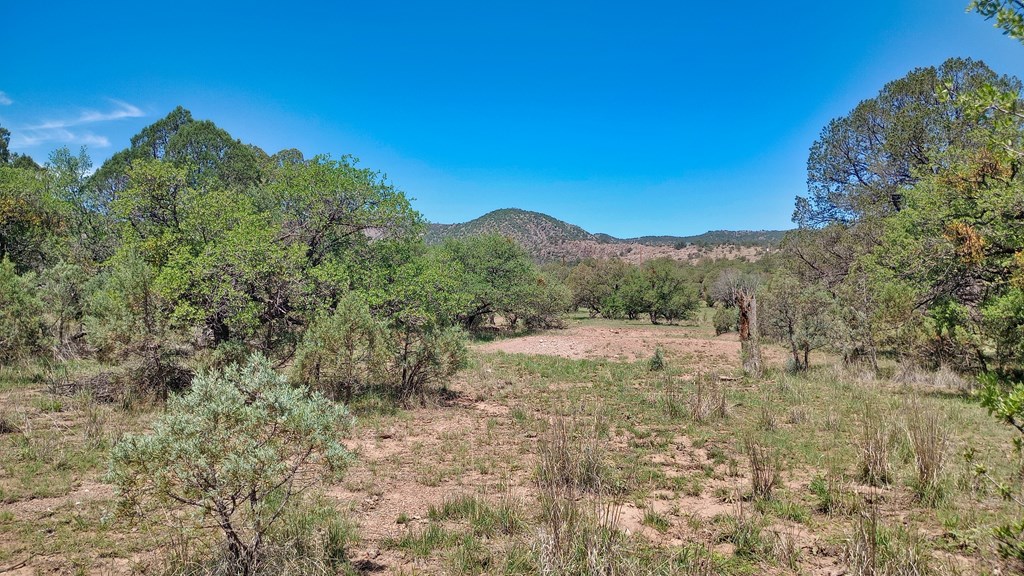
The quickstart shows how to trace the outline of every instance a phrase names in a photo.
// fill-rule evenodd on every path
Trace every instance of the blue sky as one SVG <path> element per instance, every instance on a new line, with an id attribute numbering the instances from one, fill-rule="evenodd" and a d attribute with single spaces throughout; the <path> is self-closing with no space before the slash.
<path id="1" fill-rule="evenodd" d="M 12 130 L 12 148 L 43 161 L 55 147 L 86 145 L 96 164 L 128 144 L 129 137 L 179 104 L 269 152 L 295 147 L 306 153 L 354 154 L 364 166 L 384 171 L 430 221 L 462 222 L 496 208 L 519 207 L 548 213 L 593 231 L 622 236 L 698 233 L 710 229 L 789 228 L 794 197 L 805 190 L 807 150 L 824 125 L 914 67 L 936 65 L 952 55 L 982 59 L 999 72 L 1024 77 L 1024 46 L 1005 37 L 979 16 L 963 12 L 968 0 L 825 2 L 399 2 L 249 3 L 236 7 L 207 2 L 20 2 L 4 9 L 6 57 L 0 61 L 0 124 Z"/>

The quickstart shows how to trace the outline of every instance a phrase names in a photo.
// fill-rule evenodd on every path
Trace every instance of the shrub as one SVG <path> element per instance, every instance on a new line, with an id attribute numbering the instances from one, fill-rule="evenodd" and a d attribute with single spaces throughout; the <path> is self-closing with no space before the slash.
<path id="1" fill-rule="evenodd" d="M 998 374 L 987 373 L 979 376 L 980 392 L 980 403 L 993 416 L 1016 429 L 1020 434 L 1024 435 L 1024 427 L 1021 423 L 1024 418 L 1024 382 L 1005 382 Z M 1000 556 L 1024 565 L 1024 519 L 1018 518 L 1009 522 L 1002 524 L 995 529 L 995 536 Z M 975 462 L 975 452 L 972 447 L 965 455 L 968 461 L 975 465 L 975 474 L 996 486 L 1003 497 L 1016 503 L 1018 515 L 1023 508 L 1011 484 L 1002 482 L 992 476 L 985 466 Z M 1014 452 L 1019 459 L 1024 452 L 1024 438 L 1016 434 L 1013 444 Z"/>
<path id="2" fill-rule="evenodd" d="M 712 318 L 716 336 L 730 332 L 735 331 L 738 320 L 738 313 L 736 309 L 732 307 L 726 307 L 719 303 L 715 305 L 715 311 Z"/>
<path id="3" fill-rule="evenodd" d="M 260 564 L 271 528 L 288 510 L 294 494 L 319 480 L 318 472 L 340 473 L 348 454 L 336 439 L 350 421 L 346 411 L 318 394 L 288 385 L 262 356 L 255 355 L 243 366 L 233 365 L 220 372 L 203 373 L 195 378 L 188 393 L 170 398 L 167 410 L 155 423 L 150 434 L 125 436 L 113 449 L 108 479 L 117 486 L 122 509 L 140 511 L 151 506 L 173 508 L 185 505 L 199 510 L 203 526 L 211 521 L 224 532 L 228 561 L 242 574 L 251 574 Z"/>
<path id="4" fill-rule="evenodd" d="M 648 369 L 651 371 L 660 371 L 664 369 L 666 365 L 662 348 L 659 345 L 652 356 L 648 361 Z"/>
<path id="5" fill-rule="evenodd" d="M 411 327 L 402 327 L 388 336 L 390 361 L 387 370 L 387 381 L 396 397 L 405 402 L 416 396 L 424 403 L 427 388 L 432 384 L 444 382 L 464 366 L 467 360 L 463 331 L 455 327 L 429 330 L 422 330 Z"/>
<path id="6" fill-rule="evenodd" d="M 44 345 L 44 323 L 42 317 L 43 306 L 36 294 L 31 273 L 20 277 L 16 272 L 14 264 L 5 257 L 0 263 L 0 363 L 9 363 L 41 351 Z"/>
<path id="7" fill-rule="evenodd" d="M 341 512 L 323 495 L 313 494 L 294 501 L 268 531 L 265 545 L 256 572 L 260 574 L 277 574 L 328 575 L 353 573 L 347 558 L 349 547 L 358 540 L 357 525 Z M 212 549 L 209 543 L 186 532 L 177 536 L 160 559 L 163 568 L 158 574 L 175 575 L 215 575 L 240 573 L 239 567 L 227 554 L 217 554 L 217 548 Z"/>
<path id="8" fill-rule="evenodd" d="M 382 325 L 372 317 L 369 307 L 358 295 L 350 294 L 339 302 L 333 314 L 316 319 L 306 332 L 297 353 L 294 372 L 298 380 L 310 387 L 336 400 L 342 398 L 349 403 L 355 389 L 379 379 L 384 367 L 383 339 L 385 335 Z"/>

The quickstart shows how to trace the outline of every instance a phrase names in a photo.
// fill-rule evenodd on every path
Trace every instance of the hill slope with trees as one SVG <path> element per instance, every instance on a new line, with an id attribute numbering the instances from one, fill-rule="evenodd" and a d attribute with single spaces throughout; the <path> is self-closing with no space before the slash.
<path id="1" fill-rule="evenodd" d="M 493 211 L 468 222 L 457 224 L 429 224 L 424 239 L 428 245 L 440 244 L 449 239 L 460 239 L 479 235 L 496 234 L 510 238 L 525 249 L 535 260 L 542 262 L 558 261 L 575 262 L 595 258 L 620 258 L 637 263 L 659 258 L 668 258 L 680 261 L 745 257 L 749 259 L 758 259 L 778 245 L 786 231 L 710 231 L 696 236 L 650 236 L 622 239 L 605 234 L 589 232 L 580 227 L 542 213 L 511 208 Z"/>

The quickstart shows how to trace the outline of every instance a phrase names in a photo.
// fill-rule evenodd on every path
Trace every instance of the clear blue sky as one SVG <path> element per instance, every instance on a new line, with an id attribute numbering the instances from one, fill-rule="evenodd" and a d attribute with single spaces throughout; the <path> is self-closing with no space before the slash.
<path id="1" fill-rule="evenodd" d="M 96 164 L 128 144 L 129 137 L 179 104 L 269 152 L 295 147 L 306 153 L 354 154 L 364 166 L 384 171 L 431 222 L 465 221 L 500 207 L 518 207 L 545 212 L 592 230 L 621 236 L 698 233 L 710 229 L 789 228 L 794 196 L 805 190 L 807 150 L 824 124 L 916 66 L 936 65 L 952 55 L 982 59 L 999 72 L 1024 76 L 1024 47 L 1002 35 L 981 17 L 963 12 L 968 0 L 825 2 L 405 2 L 241 3 L 237 8 L 206 2 L 16 2 L 3 8 L 5 57 L 0 62 L 0 124 L 12 130 L 12 148 L 42 161 L 57 146 L 86 144 Z"/>

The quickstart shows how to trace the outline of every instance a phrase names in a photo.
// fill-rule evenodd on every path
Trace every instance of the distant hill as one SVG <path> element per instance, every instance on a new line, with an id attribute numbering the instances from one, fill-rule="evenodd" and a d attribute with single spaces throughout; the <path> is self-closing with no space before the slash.
<path id="1" fill-rule="evenodd" d="M 471 221 L 459 224 L 431 224 L 425 238 L 428 244 L 439 243 L 450 238 L 463 238 L 476 235 L 497 233 L 513 238 L 528 248 L 532 245 L 557 244 L 569 241 L 596 240 L 595 236 L 579 227 L 541 213 L 512 208 L 494 210 Z"/>
<path id="2" fill-rule="evenodd" d="M 727 244 L 746 246 L 777 247 L 786 231 L 782 230 L 760 230 L 756 231 L 746 230 L 735 231 L 723 230 L 713 230 L 699 235 L 687 236 L 647 236 L 623 240 L 621 241 L 653 245 L 665 245 L 692 244 L 708 246 Z"/>
<path id="3" fill-rule="evenodd" d="M 620 257 L 634 262 L 661 257 L 690 261 L 711 258 L 739 258 L 757 259 L 778 245 L 785 231 L 711 231 L 695 236 L 646 236 L 637 238 L 621 239 L 605 234 L 593 234 L 580 227 L 542 213 L 511 208 L 492 211 L 469 222 L 458 224 L 430 224 L 424 240 L 429 244 L 438 244 L 448 239 L 495 233 L 511 238 L 522 246 L 537 260 L 573 262 L 588 258 Z"/>

